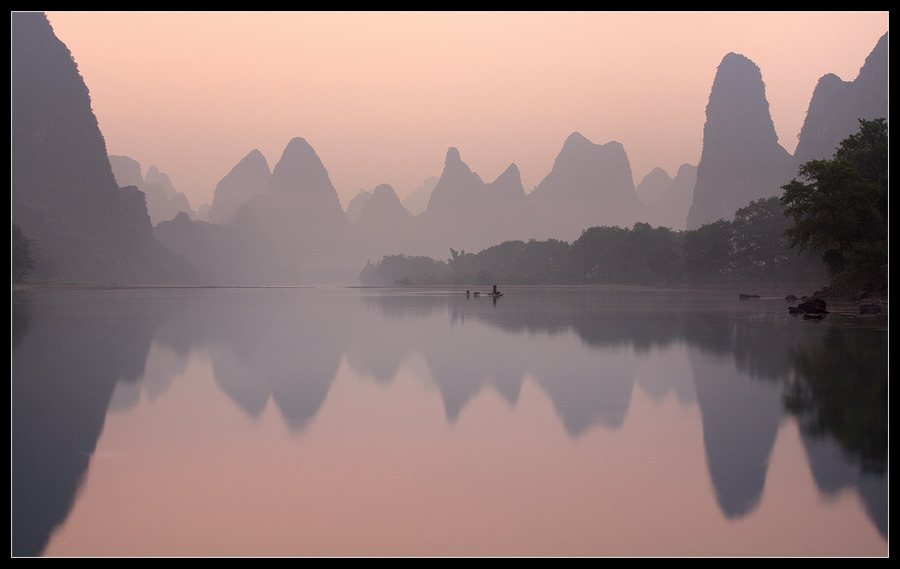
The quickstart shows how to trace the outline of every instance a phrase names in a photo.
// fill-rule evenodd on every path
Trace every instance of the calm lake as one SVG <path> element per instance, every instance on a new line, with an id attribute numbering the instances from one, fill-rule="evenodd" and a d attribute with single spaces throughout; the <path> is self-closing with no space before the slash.
<path id="1" fill-rule="evenodd" d="M 737 293 L 621 288 L 502 287 L 503 298 L 465 297 L 464 290 L 333 288 L 68 290 L 12 293 L 12 555 L 21 556 L 884 556 L 888 554 L 887 404 L 888 319 L 834 310 L 821 322 L 789 316 L 783 297 L 739 301 Z"/>

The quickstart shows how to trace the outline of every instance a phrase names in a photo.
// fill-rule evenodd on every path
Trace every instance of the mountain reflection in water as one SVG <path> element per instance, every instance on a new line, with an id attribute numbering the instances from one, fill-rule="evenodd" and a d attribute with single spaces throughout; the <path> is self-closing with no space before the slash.
<path id="1" fill-rule="evenodd" d="M 859 326 L 851 321 L 806 322 L 789 317 L 784 300 L 737 301 L 737 294 L 642 289 L 519 287 L 499 299 L 467 298 L 461 291 L 388 289 L 171 289 L 17 292 L 13 294 L 12 465 L 12 555 L 884 555 L 887 551 L 887 326 Z M 163 528 L 179 526 L 178 500 L 162 480 L 179 479 L 181 491 L 206 500 L 190 538 L 170 536 Z M 801 455 L 790 480 L 802 479 L 805 468 L 813 496 L 801 507 L 766 497 Z M 118 485 L 160 511 L 143 511 L 134 504 L 103 505 Z M 191 375 L 204 366 L 236 414 L 213 404 L 220 399 Z M 777 448 L 797 432 L 799 450 L 776 464 Z M 176 475 L 186 459 L 195 466 L 194 481 Z M 396 413 L 375 408 L 393 393 Z M 275 417 L 285 434 L 268 434 Z M 138 458 L 153 449 L 153 468 Z M 126 418 L 140 419 L 140 427 L 123 428 Z M 177 410 L 164 417 L 152 413 L 163 406 Z M 217 488 L 233 477 L 238 488 Z M 180 453 L 193 440 L 190 460 Z"/>

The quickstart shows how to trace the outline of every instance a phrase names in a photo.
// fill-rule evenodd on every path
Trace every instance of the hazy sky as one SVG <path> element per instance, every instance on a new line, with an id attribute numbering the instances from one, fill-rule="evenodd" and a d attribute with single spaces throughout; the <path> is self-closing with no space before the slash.
<path id="1" fill-rule="evenodd" d="M 303 137 L 314 147 L 345 205 L 358 191 L 388 182 L 403 199 L 429 176 L 440 176 L 448 147 L 458 147 L 462 159 L 488 183 L 516 162 L 528 193 L 548 174 L 565 138 L 576 130 L 598 145 L 615 140 L 625 145 L 636 184 L 656 165 L 674 176 L 680 164 L 699 162 L 706 105 L 718 64 L 729 51 L 743 54 L 760 66 L 779 142 L 792 153 L 816 82 L 827 72 L 852 81 L 879 38 L 888 30 L 889 12 L 221 12 L 47 12 L 57 37 L 68 46 L 90 91 L 93 107 L 110 154 L 125 155 L 168 174 L 178 190 L 187 194 L 193 208 L 211 201 L 216 184 L 251 150 L 260 149 L 273 169 L 290 138 Z"/>

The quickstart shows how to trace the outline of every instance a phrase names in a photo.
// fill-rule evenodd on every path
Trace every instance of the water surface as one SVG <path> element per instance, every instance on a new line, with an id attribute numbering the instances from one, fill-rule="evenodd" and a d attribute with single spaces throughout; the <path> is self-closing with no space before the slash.
<path id="1" fill-rule="evenodd" d="M 185 556 L 736 555 L 877 556 L 887 555 L 887 323 L 835 312 L 819 323 L 793 318 L 780 298 L 739 301 L 736 294 L 645 289 L 524 287 L 506 290 L 502 299 L 466 297 L 461 291 L 430 289 L 167 289 L 19 292 L 13 295 L 12 554 L 55 556 Z"/>

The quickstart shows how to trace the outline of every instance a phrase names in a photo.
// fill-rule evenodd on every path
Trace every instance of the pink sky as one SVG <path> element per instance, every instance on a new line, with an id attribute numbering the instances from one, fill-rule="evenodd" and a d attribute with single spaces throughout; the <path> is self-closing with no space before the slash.
<path id="1" fill-rule="evenodd" d="M 91 93 L 93 107 L 110 153 L 124 155 L 165 172 L 196 208 L 211 201 L 216 184 L 251 150 L 259 149 L 273 168 L 291 137 L 303 137 L 313 146 L 329 173 L 344 205 L 360 190 L 388 182 L 403 199 L 429 176 L 440 176 L 447 148 L 458 147 L 462 159 L 488 183 L 516 162 L 528 193 L 547 175 L 566 137 L 576 130 L 596 144 L 620 141 L 628 154 L 636 184 L 657 165 L 673 176 L 681 164 L 699 162 L 706 105 L 718 64 L 729 51 L 744 54 L 760 67 L 780 144 L 793 153 L 816 81 L 827 72 L 852 81 L 879 38 L 888 30 L 889 12 L 434 12 L 47 12 L 57 37 L 68 46 Z"/>

